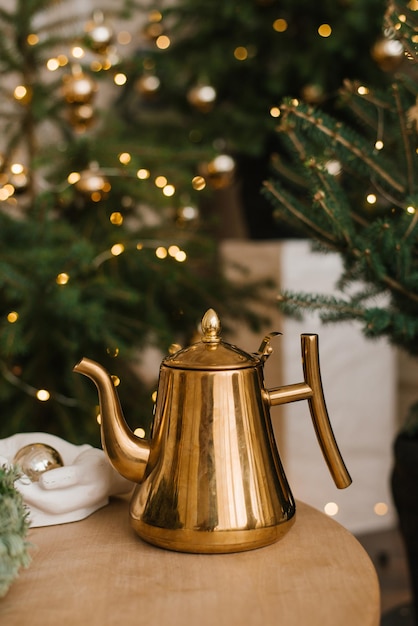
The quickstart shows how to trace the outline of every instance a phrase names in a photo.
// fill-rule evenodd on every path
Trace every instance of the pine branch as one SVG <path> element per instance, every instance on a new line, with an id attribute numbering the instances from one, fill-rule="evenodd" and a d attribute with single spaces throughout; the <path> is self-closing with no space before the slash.
<path id="1" fill-rule="evenodd" d="M 283 104 L 281 108 L 284 115 L 284 122 L 287 121 L 288 116 L 291 115 L 307 123 L 325 136 L 329 137 L 334 142 L 339 144 L 368 167 L 372 173 L 376 174 L 383 180 L 400 193 L 405 193 L 405 187 L 395 179 L 373 159 L 357 145 L 343 136 L 337 124 L 337 129 L 329 120 L 329 125 L 323 124 L 322 119 L 326 117 L 323 113 L 321 118 L 313 115 L 314 111 L 312 108 L 301 105 L 298 106 Z M 283 123 L 280 129 L 281 132 L 288 132 L 288 127 Z"/>
<path id="2" fill-rule="evenodd" d="M 323 243 L 330 245 L 333 249 L 337 249 L 337 239 L 328 232 L 322 229 L 315 223 L 306 216 L 303 212 L 298 210 L 290 200 L 288 196 L 280 192 L 280 190 L 269 181 L 264 181 L 263 185 L 273 196 L 277 200 L 299 221 L 307 226 L 309 230 L 318 235 Z"/>

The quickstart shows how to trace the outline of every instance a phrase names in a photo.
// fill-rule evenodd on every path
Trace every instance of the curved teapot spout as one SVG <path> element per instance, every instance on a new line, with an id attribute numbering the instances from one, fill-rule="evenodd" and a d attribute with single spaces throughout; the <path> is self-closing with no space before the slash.
<path id="1" fill-rule="evenodd" d="M 94 382 L 98 390 L 101 419 L 101 438 L 103 448 L 115 470 L 127 479 L 139 483 L 143 480 L 150 453 L 150 447 L 149 443 L 136 437 L 126 423 L 115 387 L 109 374 L 100 364 L 84 357 L 75 367 L 73 371 L 84 374 Z"/>

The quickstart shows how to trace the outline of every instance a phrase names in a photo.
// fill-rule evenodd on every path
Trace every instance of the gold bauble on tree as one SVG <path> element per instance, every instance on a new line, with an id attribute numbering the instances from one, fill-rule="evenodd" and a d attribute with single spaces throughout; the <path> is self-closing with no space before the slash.
<path id="1" fill-rule="evenodd" d="M 149 73 L 145 73 L 136 80 L 135 85 L 135 90 L 144 98 L 148 100 L 154 99 L 157 95 L 160 87 L 160 79 L 156 75 Z"/>
<path id="2" fill-rule="evenodd" d="M 78 104 L 70 106 L 68 114 L 68 120 L 75 130 L 77 132 L 81 133 L 85 131 L 89 128 L 94 124 L 95 120 L 94 110 L 91 104 L 88 103 L 84 104 Z"/>
<path id="3" fill-rule="evenodd" d="M 209 84 L 199 84 L 192 87 L 187 93 L 187 99 L 191 106 L 201 112 L 206 113 L 211 111 L 215 103 L 217 94 L 213 86 Z"/>
<path id="4" fill-rule="evenodd" d="M 193 204 L 189 203 L 185 203 L 178 207 L 176 211 L 176 222 L 179 226 L 184 227 L 186 226 L 191 227 L 196 225 L 199 220 L 200 215 L 199 208 Z"/>
<path id="5" fill-rule="evenodd" d="M 382 70 L 388 72 L 394 72 L 400 65 L 404 57 L 404 49 L 400 41 L 386 37 L 382 37 L 376 41 L 371 51 L 371 56 L 377 63 Z"/>
<path id="6" fill-rule="evenodd" d="M 104 199 L 110 190 L 111 186 L 106 176 L 100 170 L 98 163 L 92 162 L 86 170 L 81 171 L 79 179 L 75 184 L 77 191 L 85 197 L 96 202 Z"/>
<path id="7" fill-rule="evenodd" d="M 95 11 L 92 20 L 86 23 L 84 30 L 85 30 L 87 37 L 87 42 L 90 48 L 96 53 L 104 55 L 108 53 L 109 49 L 113 42 L 114 37 L 112 28 L 106 23 L 102 11 Z"/>
<path id="8" fill-rule="evenodd" d="M 234 160 L 229 154 L 220 154 L 211 161 L 200 166 L 200 172 L 202 175 L 208 182 L 213 189 L 223 189 L 229 187 L 234 182 L 236 165 Z"/>
<path id="9" fill-rule="evenodd" d="M 71 74 L 68 74 L 63 77 L 63 85 L 62 90 L 66 101 L 70 104 L 86 104 L 91 103 L 97 91 L 97 83 L 78 66 L 73 66 Z"/>

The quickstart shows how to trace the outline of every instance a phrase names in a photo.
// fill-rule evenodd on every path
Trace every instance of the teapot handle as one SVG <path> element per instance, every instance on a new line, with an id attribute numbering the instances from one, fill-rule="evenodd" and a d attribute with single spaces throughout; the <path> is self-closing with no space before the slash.
<path id="1" fill-rule="evenodd" d="M 302 362 L 305 382 L 283 386 L 266 391 L 268 403 L 272 406 L 300 400 L 307 399 L 309 406 L 312 420 L 319 444 L 330 472 L 337 487 L 341 489 L 349 486 L 352 482 L 338 447 L 332 428 L 327 411 L 320 373 L 318 342 L 318 334 L 301 334 L 301 340 Z"/>

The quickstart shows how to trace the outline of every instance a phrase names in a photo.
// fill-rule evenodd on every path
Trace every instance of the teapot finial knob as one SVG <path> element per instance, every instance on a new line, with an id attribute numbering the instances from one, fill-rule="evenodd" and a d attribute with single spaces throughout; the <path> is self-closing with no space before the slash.
<path id="1" fill-rule="evenodd" d="M 201 325 L 203 333 L 202 342 L 210 344 L 215 344 L 219 343 L 221 339 L 220 337 L 221 327 L 220 320 L 217 314 L 213 309 L 209 309 L 205 314 L 202 319 Z"/>

